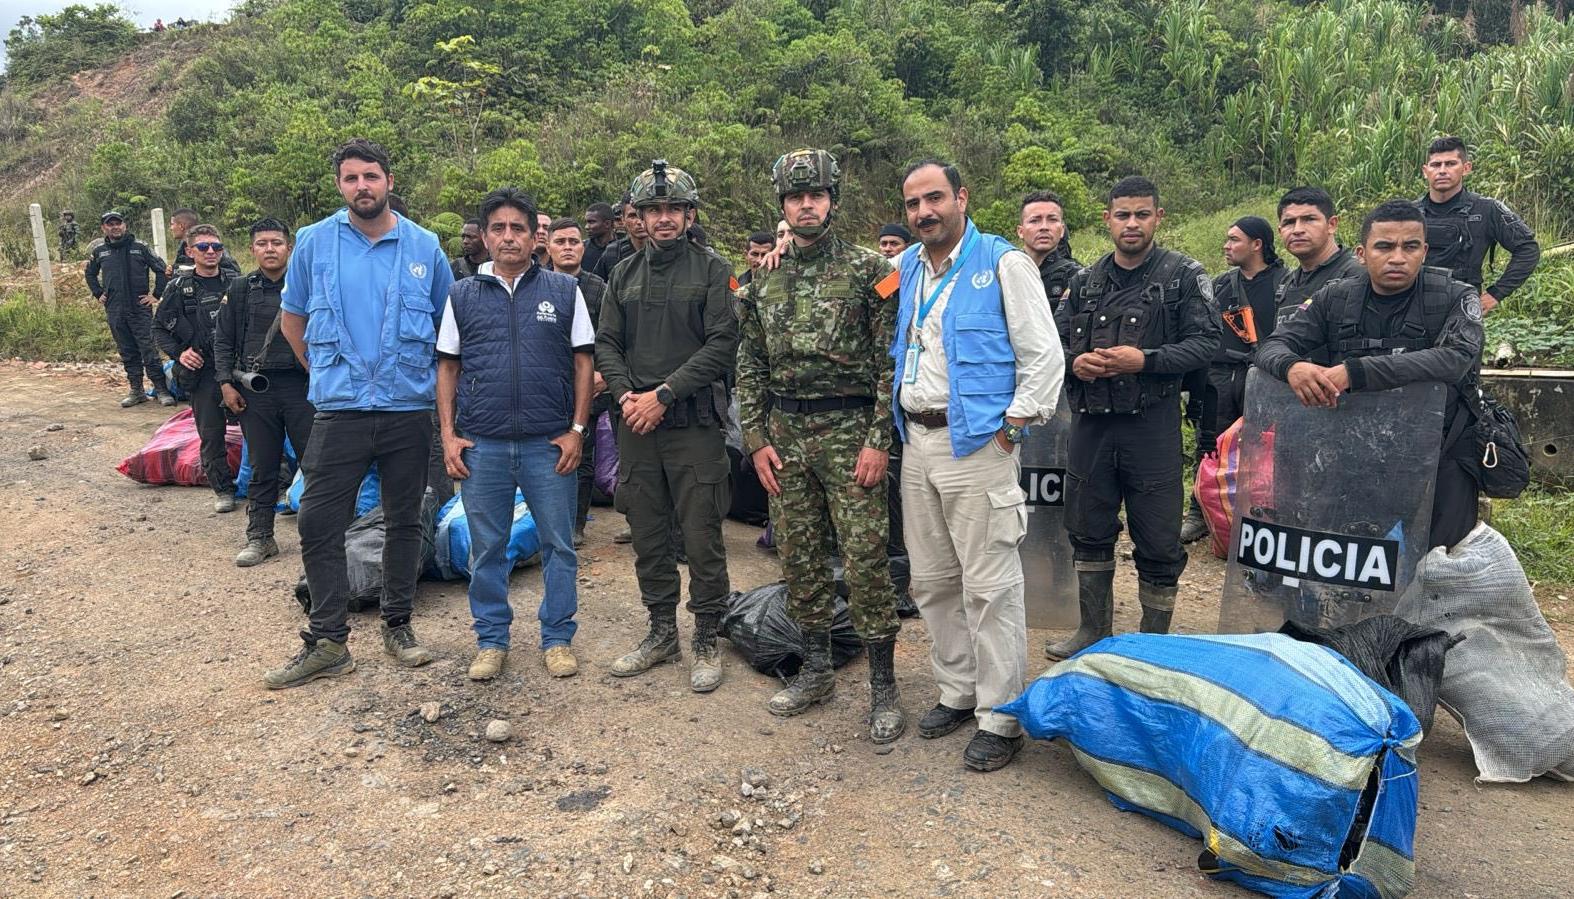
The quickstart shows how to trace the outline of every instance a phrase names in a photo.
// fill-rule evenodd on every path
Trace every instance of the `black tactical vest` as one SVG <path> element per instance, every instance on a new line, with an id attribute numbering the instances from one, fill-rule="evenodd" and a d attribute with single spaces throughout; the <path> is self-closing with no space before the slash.
<path id="1" fill-rule="evenodd" d="M 1378 338 L 1361 336 L 1360 331 L 1369 281 L 1365 279 L 1347 279 L 1330 288 L 1330 309 L 1338 309 L 1337 330 L 1331 343 L 1336 361 L 1358 357 L 1395 354 L 1432 348 L 1442 331 L 1451 307 L 1450 286 L 1453 280 L 1447 270 L 1428 266 L 1423 269 L 1419 279 L 1419 298 L 1412 299 L 1399 335 L 1394 337 Z"/>
<path id="2" fill-rule="evenodd" d="M 1109 267 L 1115 264 L 1110 256 L 1089 268 L 1088 278 L 1079 295 L 1071 297 L 1069 349 L 1068 359 L 1096 349 L 1123 346 L 1152 349 L 1163 345 L 1168 307 L 1180 301 L 1180 271 L 1186 256 L 1157 247 L 1143 284 L 1120 290 L 1110 291 Z M 1101 414 L 1136 414 L 1158 399 L 1175 394 L 1177 378 L 1148 378 L 1137 372 L 1087 381 L 1072 376 L 1066 379 L 1068 398 L 1075 412 Z"/>
<path id="3" fill-rule="evenodd" d="M 242 338 L 238 343 L 243 351 L 237 356 L 236 364 L 245 370 L 258 371 L 299 370 L 299 364 L 287 341 L 275 326 L 280 314 L 282 283 L 271 283 L 259 272 L 255 272 L 245 278 L 245 288 L 240 297 L 231 296 L 232 301 L 241 300 L 246 315 L 241 319 Z"/>
<path id="4" fill-rule="evenodd" d="M 214 322 L 223 298 L 223 290 L 212 291 L 201 285 L 193 275 L 180 275 L 172 282 L 169 289 L 176 291 L 181 303 L 181 315 L 189 324 L 192 329 L 191 345 L 203 351 L 206 357 L 211 351 Z"/>
<path id="5" fill-rule="evenodd" d="M 1471 260 L 1478 231 L 1484 231 L 1484 221 L 1481 214 L 1473 211 L 1475 196 L 1462 190 L 1453 203 L 1446 210 L 1436 211 L 1424 197 L 1416 203 L 1423 215 L 1428 248 L 1426 264 L 1447 270 L 1460 280 Z"/>

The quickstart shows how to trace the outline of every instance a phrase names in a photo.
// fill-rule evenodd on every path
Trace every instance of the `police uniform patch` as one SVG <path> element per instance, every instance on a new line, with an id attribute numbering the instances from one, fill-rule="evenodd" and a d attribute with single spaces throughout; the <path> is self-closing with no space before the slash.
<path id="1" fill-rule="evenodd" d="M 1462 310 L 1468 319 L 1476 323 L 1481 322 L 1483 317 L 1482 307 L 1479 295 L 1472 290 L 1464 296 L 1461 301 Z"/>
<path id="2" fill-rule="evenodd" d="M 1205 272 L 1199 272 L 1196 276 L 1199 291 L 1205 300 L 1213 302 L 1214 296 L 1212 281 L 1208 277 Z"/>

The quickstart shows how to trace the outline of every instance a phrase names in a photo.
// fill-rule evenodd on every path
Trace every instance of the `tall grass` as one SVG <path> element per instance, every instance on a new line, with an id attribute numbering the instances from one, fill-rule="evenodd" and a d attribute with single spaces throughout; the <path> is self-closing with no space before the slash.
<path id="1" fill-rule="evenodd" d="M 37 296 L 18 291 L 10 294 L 0 306 L 0 358 L 18 357 L 29 360 L 56 361 L 95 361 L 113 357 L 116 350 L 100 304 L 93 299 L 68 295 L 60 298 L 55 311 L 51 312 Z"/>

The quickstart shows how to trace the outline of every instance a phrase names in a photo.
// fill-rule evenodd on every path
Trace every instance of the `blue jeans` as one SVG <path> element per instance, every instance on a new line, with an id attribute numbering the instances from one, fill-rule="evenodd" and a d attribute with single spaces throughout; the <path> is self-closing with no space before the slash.
<path id="1" fill-rule="evenodd" d="M 557 474 L 555 468 L 561 453 L 545 436 L 514 440 L 478 437 L 462 456 L 471 476 L 460 487 L 471 536 L 469 597 L 479 648 L 509 649 L 513 613 L 508 599 L 509 577 L 514 563 L 507 559 L 516 486 L 534 518 L 541 547 L 544 595 L 538 610 L 542 649 L 570 643 L 578 627 L 573 617 L 577 609 L 577 557 L 572 544 L 572 530 L 576 511 L 577 473 Z"/>

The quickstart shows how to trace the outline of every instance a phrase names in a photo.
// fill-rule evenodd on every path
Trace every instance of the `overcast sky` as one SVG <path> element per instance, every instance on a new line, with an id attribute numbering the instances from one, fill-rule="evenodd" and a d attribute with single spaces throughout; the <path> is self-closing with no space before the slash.
<path id="1" fill-rule="evenodd" d="M 171 0 L 131 0 L 117 4 L 132 20 L 145 27 L 151 26 L 155 19 L 163 18 L 167 24 L 177 18 L 211 21 L 224 21 L 235 0 L 185 0 L 178 2 Z M 72 4 L 72 0 L 0 0 L 0 38 L 8 35 L 22 17 L 54 13 Z M 104 0 L 75 0 L 83 5 L 93 6 Z M 4 60 L 4 48 L 0 45 L 0 65 Z"/>

